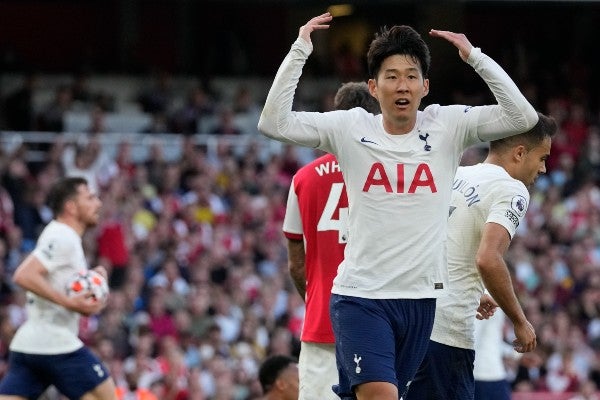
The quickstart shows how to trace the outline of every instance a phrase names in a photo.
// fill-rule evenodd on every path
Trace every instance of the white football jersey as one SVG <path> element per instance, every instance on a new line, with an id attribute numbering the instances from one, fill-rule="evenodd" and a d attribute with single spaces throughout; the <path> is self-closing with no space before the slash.
<path id="1" fill-rule="evenodd" d="M 412 131 L 403 135 L 390 135 L 384 130 L 382 116 L 375 116 L 360 108 L 325 113 L 292 111 L 294 94 L 304 64 L 312 49 L 312 45 L 299 37 L 293 45 L 278 71 L 266 101 L 259 123 L 261 133 L 280 141 L 318 148 L 335 155 L 342 170 L 349 200 L 348 241 L 344 256 L 333 285 L 332 293 L 369 298 L 389 299 L 400 298 L 436 298 L 447 288 L 448 278 L 446 262 L 446 228 L 448 207 L 454 175 L 464 149 L 477 142 L 497 139 L 526 131 L 537 123 L 537 113 L 506 74 L 495 62 L 475 48 L 471 52 L 468 61 L 488 84 L 500 105 L 473 107 L 458 105 L 448 106 L 432 105 L 418 113 L 416 125 Z"/>
<path id="2" fill-rule="evenodd" d="M 10 345 L 10 349 L 14 351 L 32 354 L 58 354 L 72 352 L 84 345 L 78 337 L 80 315 L 30 292 L 27 292 L 27 320 L 17 331 Z M 82 241 L 77 232 L 67 225 L 53 220 L 43 230 L 32 253 L 44 266 L 48 271 L 48 278 L 52 286 L 59 291 L 65 291 L 68 282 L 76 272 L 87 269 L 87 263 L 82 246 Z"/>
<path id="3" fill-rule="evenodd" d="M 450 205 L 448 223 L 448 266 L 450 285 L 447 295 L 437 299 L 435 320 L 431 339 L 439 343 L 461 348 L 474 349 L 474 328 L 475 316 L 484 287 L 475 261 L 485 223 L 495 223 L 504 227 L 512 239 L 516 230 L 527 210 L 529 199 L 529 192 L 522 182 L 511 177 L 504 168 L 493 164 L 483 163 L 467 167 L 459 167 L 452 188 L 452 200 Z"/>

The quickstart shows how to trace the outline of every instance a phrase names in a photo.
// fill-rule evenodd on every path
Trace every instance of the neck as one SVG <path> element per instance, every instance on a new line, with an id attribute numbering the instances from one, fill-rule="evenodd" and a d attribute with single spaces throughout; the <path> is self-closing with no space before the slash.
<path id="1" fill-rule="evenodd" d="M 388 134 L 395 135 L 401 135 L 406 134 L 412 131 L 416 124 L 416 119 L 389 119 L 383 118 L 383 126 L 385 130 Z"/>
<path id="2" fill-rule="evenodd" d="M 507 171 L 507 172 L 512 178 L 517 179 L 514 174 L 511 167 L 510 166 L 511 164 L 500 155 L 490 153 L 484 161 L 484 163 L 495 165 L 501 167 Z"/>
<path id="3" fill-rule="evenodd" d="M 67 225 L 77 232 L 79 236 L 83 236 L 83 234 L 85 231 L 85 225 L 78 221 L 74 218 L 68 216 L 62 215 L 64 216 L 57 216 L 56 221 L 64 224 Z"/>

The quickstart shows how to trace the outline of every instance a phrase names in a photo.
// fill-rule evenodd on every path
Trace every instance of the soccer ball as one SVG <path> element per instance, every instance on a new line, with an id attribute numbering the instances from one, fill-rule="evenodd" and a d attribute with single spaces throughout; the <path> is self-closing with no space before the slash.
<path id="1" fill-rule="evenodd" d="M 93 270 L 86 270 L 88 271 L 77 272 L 67 284 L 67 294 L 71 295 L 89 290 L 91 293 L 93 298 L 98 301 L 105 301 L 109 293 L 109 288 L 106 279 L 99 273 Z"/>

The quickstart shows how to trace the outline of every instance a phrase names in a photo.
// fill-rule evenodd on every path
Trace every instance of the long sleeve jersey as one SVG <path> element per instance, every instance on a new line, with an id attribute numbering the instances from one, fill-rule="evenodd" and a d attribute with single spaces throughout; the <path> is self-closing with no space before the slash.
<path id="1" fill-rule="evenodd" d="M 521 133 L 533 127 L 538 119 L 536 112 L 502 68 L 477 48 L 472 49 L 468 62 L 489 86 L 497 101 L 497 105 L 470 107 L 462 105 L 441 106 L 436 104 L 419 111 L 414 129 L 404 135 L 391 135 L 384 130 L 382 115 L 375 116 L 359 108 L 322 113 L 292 111 L 293 98 L 305 62 L 312 50 L 311 44 L 298 37 L 278 70 L 259 121 L 259 129 L 264 135 L 280 141 L 321 149 L 336 156 L 343 174 L 349 201 L 348 240 L 342 263 L 333 284 L 332 293 L 377 299 L 440 297 L 448 285 L 448 272 L 446 262 L 446 230 L 453 179 L 464 149 L 477 142 L 497 139 Z"/>

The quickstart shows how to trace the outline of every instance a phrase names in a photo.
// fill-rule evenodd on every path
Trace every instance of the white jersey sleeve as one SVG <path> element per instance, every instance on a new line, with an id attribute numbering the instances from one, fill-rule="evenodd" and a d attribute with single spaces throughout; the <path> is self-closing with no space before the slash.
<path id="1" fill-rule="evenodd" d="M 530 104 L 510 77 L 493 59 L 481 52 L 480 48 L 473 48 L 467 61 L 484 80 L 490 89 L 498 103 L 497 105 L 481 106 L 479 113 L 478 133 L 481 141 L 490 141 L 517 134 L 522 133 L 534 127 L 538 120 L 538 116 L 534 107 Z"/>
<path id="2" fill-rule="evenodd" d="M 294 95 L 305 63 L 312 50 L 312 45 L 298 37 L 280 66 L 266 100 L 259 122 L 259 130 L 267 136 L 280 141 L 311 147 L 318 147 L 332 153 L 332 147 L 323 141 L 328 139 L 326 133 L 346 117 L 344 112 L 338 111 L 335 117 L 327 113 L 297 113 L 292 111 Z M 497 63 L 478 48 L 473 48 L 467 61 L 484 80 L 499 103 L 495 105 L 474 107 L 472 114 L 478 116 L 476 124 L 469 122 L 481 141 L 489 141 L 521 133 L 531 129 L 538 121 L 537 113 L 533 106 L 529 103 L 509 76 Z M 464 143 L 464 149 L 474 142 Z M 471 107 L 459 106 L 466 110 Z M 321 131 L 316 129 L 318 123 Z M 327 114 L 325 119 L 320 117 Z M 303 118 L 298 117 L 303 114 Z"/>
<path id="3" fill-rule="evenodd" d="M 529 202 L 529 193 L 522 182 L 514 180 L 505 186 L 495 197 L 496 201 L 491 206 L 486 223 L 496 223 L 504 227 L 507 231 L 512 239 L 527 210 Z"/>
<path id="4" fill-rule="evenodd" d="M 286 210 L 283 223 L 283 231 L 286 233 L 298 235 L 303 235 L 303 227 L 298 199 L 295 189 L 295 182 L 293 178 L 292 180 L 289 191 L 287 203 Z"/>

